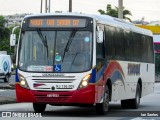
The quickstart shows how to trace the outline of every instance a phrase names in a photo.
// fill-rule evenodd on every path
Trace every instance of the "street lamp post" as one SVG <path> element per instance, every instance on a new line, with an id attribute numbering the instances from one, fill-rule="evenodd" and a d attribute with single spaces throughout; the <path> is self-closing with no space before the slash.
<path id="1" fill-rule="evenodd" d="M 51 5 L 50 4 L 50 0 L 49 1 L 49 6 L 48 11 L 50 14 L 50 9 Z"/>
<path id="2" fill-rule="evenodd" d="M 45 13 L 47 13 L 47 0 L 45 0 Z"/>
<path id="3" fill-rule="evenodd" d="M 69 12 L 72 12 L 72 0 L 69 0 Z"/>
<path id="4" fill-rule="evenodd" d="M 43 0 L 41 0 L 40 11 L 41 14 L 42 12 Z"/>
<path id="5" fill-rule="evenodd" d="M 118 5 L 119 3 L 118 12 L 118 18 L 123 19 L 123 0 L 119 0 L 119 1 Z"/>

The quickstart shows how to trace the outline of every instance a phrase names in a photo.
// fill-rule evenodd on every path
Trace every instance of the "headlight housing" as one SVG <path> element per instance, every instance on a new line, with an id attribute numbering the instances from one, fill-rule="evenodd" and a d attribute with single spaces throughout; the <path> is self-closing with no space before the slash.
<path id="1" fill-rule="evenodd" d="M 88 83 L 91 77 L 91 75 L 89 74 L 85 76 L 82 80 L 79 86 L 79 88 L 84 88 L 88 86 Z"/>
<path id="2" fill-rule="evenodd" d="M 28 89 L 30 89 L 28 84 L 25 78 L 25 77 L 20 74 L 18 75 L 19 79 L 20 83 L 19 83 L 21 87 Z"/>

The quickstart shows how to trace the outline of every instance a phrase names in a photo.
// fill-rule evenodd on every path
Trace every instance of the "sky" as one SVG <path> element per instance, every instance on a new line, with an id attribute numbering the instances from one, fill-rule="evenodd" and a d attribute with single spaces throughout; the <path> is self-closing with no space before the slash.
<path id="1" fill-rule="evenodd" d="M 128 16 L 132 21 L 135 20 L 141 20 L 143 17 L 145 21 L 155 21 L 159 20 L 160 22 L 160 0 L 123 0 L 123 5 L 127 10 L 131 11 L 132 15 L 133 16 Z M 0 15 L 7 15 L 19 13 L 39 13 L 40 11 L 40 1 L 42 0 L 0 0 Z M 72 11 L 74 12 L 90 14 L 99 14 L 98 9 L 106 10 L 106 8 L 107 4 L 111 4 L 113 9 L 116 6 L 118 6 L 118 0 L 72 0 Z M 69 1 L 70 0 L 51 0 L 51 12 L 60 11 L 66 12 L 68 11 Z M 43 13 L 44 11 L 44 5 L 43 7 Z"/>

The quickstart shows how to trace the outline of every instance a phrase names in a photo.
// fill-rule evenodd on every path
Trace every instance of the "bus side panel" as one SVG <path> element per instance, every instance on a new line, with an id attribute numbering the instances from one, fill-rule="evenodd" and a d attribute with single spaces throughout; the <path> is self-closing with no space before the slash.
<path id="1" fill-rule="evenodd" d="M 112 83 L 112 87 L 111 100 L 119 100 L 124 99 L 125 95 L 126 88 L 125 87 L 125 78 L 126 80 L 124 73 L 124 72 L 121 65 L 120 65 L 118 61 L 114 60 L 111 60 L 108 65 L 107 70 L 106 68 L 105 74 L 106 78 L 104 79 L 108 79 L 108 78 L 110 79 Z"/>
<path id="2" fill-rule="evenodd" d="M 120 65 L 117 61 L 109 61 L 108 65 L 107 66 L 103 66 L 97 73 L 96 84 L 96 103 L 100 103 L 102 101 L 104 90 L 104 85 L 106 85 L 108 79 L 110 79 L 112 83 L 112 100 L 123 99 L 125 95 L 125 89 L 124 85 L 125 87 L 124 79 L 125 79 L 123 71 Z"/>
<path id="3" fill-rule="evenodd" d="M 125 82 L 124 80 L 125 86 L 125 95 L 123 99 L 130 99 L 135 98 L 137 84 L 139 79 L 140 81 L 141 79 L 142 85 L 142 95 L 141 95 L 142 97 L 149 94 L 153 92 L 154 86 L 154 70 L 155 72 L 154 68 L 154 64 L 147 63 L 133 62 L 123 61 L 119 61 L 120 66 L 124 66 L 122 68 L 124 73 L 125 79 L 124 78 Z"/>
<path id="4" fill-rule="evenodd" d="M 141 66 L 141 72 L 142 86 L 142 97 L 151 93 L 154 91 L 155 76 L 155 65 L 154 64 L 146 63 L 141 63 L 142 68 Z"/>
<path id="5" fill-rule="evenodd" d="M 104 86 L 106 83 L 108 79 L 110 79 L 112 83 L 112 87 L 111 100 L 118 100 L 131 99 L 135 98 L 137 84 L 139 79 L 140 80 L 142 81 L 142 97 L 149 94 L 153 92 L 154 88 L 154 72 L 155 74 L 154 68 L 154 64 L 146 63 L 135 62 L 121 61 L 112 60 L 111 62 L 110 60 L 107 66 L 108 67 L 104 66 L 97 72 L 96 81 L 96 95 L 95 102 L 99 104 L 102 99 L 104 90 Z"/>

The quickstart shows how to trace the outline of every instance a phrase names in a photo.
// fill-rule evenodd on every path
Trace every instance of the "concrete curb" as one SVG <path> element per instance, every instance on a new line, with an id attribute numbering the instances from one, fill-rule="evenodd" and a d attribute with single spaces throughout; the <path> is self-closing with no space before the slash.
<path id="1" fill-rule="evenodd" d="M 7 104 L 9 104 L 16 103 L 16 99 L 12 99 L 14 100 L 7 100 L 1 101 L 0 99 L 0 105 Z"/>
<path id="2" fill-rule="evenodd" d="M 15 86 L 5 85 L 4 86 L 0 86 L 0 89 L 9 89 L 14 90 L 15 88 Z"/>

